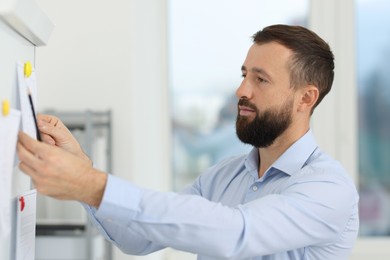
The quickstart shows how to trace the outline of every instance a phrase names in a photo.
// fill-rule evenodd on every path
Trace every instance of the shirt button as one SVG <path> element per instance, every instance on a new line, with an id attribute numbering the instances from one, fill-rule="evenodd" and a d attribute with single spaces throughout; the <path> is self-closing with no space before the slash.
<path id="1" fill-rule="evenodd" d="M 255 184 L 253 187 L 252 185 L 252 190 L 256 192 L 258 189 L 258 188 Z"/>

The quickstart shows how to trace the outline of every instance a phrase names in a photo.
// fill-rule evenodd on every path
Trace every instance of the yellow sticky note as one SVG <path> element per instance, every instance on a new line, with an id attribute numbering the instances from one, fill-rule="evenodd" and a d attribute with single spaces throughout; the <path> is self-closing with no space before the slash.
<path id="1" fill-rule="evenodd" d="M 8 116 L 8 115 L 10 112 L 10 104 L 8 100 L 4 100 L 2 103 L 2 113 L 4 116 Z"/>
<path id="2" fill-rule="evenodd" d="M 24 76 L 27 78 L 31 76 L 32 72 L 32 66 L 30 62 L 28 60 L 24 65 Z"/>

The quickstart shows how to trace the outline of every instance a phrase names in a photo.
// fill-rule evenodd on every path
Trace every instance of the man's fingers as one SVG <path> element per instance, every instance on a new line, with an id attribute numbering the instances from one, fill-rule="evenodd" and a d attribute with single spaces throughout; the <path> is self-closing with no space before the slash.
<path id="1" fill-rule="evenodd" d="M 19 132 L 18 137 L 18 141 L 23 147 L 24 148 L 35 154 L 37 154 L 37 151 L 38 149 L 35 143 L 36 143 L 36 141 L 28 135 L 23 132 Z M 29 149 L 25 148 L 28 147 Z"/>
<path id="2" fill-rule="evenodd" d="M 54 141 L 57 142 L 62 142 L 62 140 L 66 140 L 66 134 L 70 134 L 66 127 L 61 124 L 59 120 L 54 126 L 53 122 L 49 123 L 47 121 L 38 119 L 38 127 L 41 133 L 51 136 Z"/>
<path id="3" fill-rule="evenodd" d="M 58 126 L 56 125 L 61 124 L 61 122 L 57 117 L 49 115 L 43 114 L 38 114 L 37 117 L 38 121 L 42 121 L 47 123 L 53 126 Z"/>
<path id="4" fill-rule="evenodd" d="M 43 114 L 38 114 L 37 117 L 38 120 L 40 120 L 44 121 L 48 123 L 50 123 L 55 120 L 53 119 L 54 117 L 49 115 Z"/>
<path id="5" fill-rule="evenodd" d="M 26 174 L 30 176 L 34 181 L 34 176 L 36 176 L 37 172 L 32 168 L 25 163 L 24 162 L 20 162 L 19 165 L 19 169 Z"/>
<path id="6" fill-rule="evenodd" d="M 41 131 L 41 137 L 43 142 L 46 143 L 50 145 L 55 145 L 56 143 L 54 139 L 48 134 L 42 133 Z"/>
<path id="7" fill-rule="evenodd" d="M 46 158 L 50 155 L 50 151 L 48 151 L 48 148 L 47 144 L 38 141 L 32 138 L 28 135 L 22 132 L 19 132 L 18 137 L 18 154 L 20 149 L 21 153 L 21 155 L 23 159 L 30 160 L 29 162 L 32 163 L 32 161 L 31 160 L 41 158 Z"/>
<path id="8" fill-rule="evenodd" d="M 39 165 L 40 161 L 39 157 L 34 154 L 25 147 L 21 141 L 19 141 L 17 145 L 18 156 L 21 162 L 19 166 L 19 167 L 23 167 L 23 169 L 21 168 L 22 171 L 30 175 L 34 174 L 37 171 L 35 170 Z"/>
<path id="9" fill-rule="evenodd" d="M 39 131 L 44 135 L 50 136 L 54 137 L 50 139 L 56 140 L 57 139 L 61 132 L 56 129 L 56 127 L 42 120 L 38 120 L 38 125 Z"/>

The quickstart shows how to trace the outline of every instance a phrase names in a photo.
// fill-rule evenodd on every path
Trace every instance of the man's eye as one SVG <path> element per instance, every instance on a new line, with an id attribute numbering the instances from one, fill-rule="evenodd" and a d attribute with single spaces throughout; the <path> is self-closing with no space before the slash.
<path id="1" fill-rule="evenodd" d="M 246 74 L 242 74 L 241 77 L 245 78 L 246 76 Z"/>
<path id="2" fill-rule="evenodd" d="M 261 83 L 267 82 L 268 81 L 260 77 L 257 77 L 257 81 Z"/>

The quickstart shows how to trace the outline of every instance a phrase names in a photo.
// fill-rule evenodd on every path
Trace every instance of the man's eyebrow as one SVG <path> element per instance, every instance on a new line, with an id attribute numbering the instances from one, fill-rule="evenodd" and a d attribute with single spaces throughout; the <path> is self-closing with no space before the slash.
<path id="1" fill-rule="evenodd" d="M 251 69 L 252 72 L 257 74 L 261 74 L 270 79 L 272 79 L 272 78 L 269 73 L 268 73 L 263 69 L 255 67 Z M 244 65 L 242 66 L 241 67 L 241 71 L 245 71 L 246 73 L 247 69 Z"/>
<path id="2" fill-rule="evenodd" d="M 264 69 L 254 67 L 253 69 L 252 67 L 251 71 L 254 73 L 261 74 L 265 76 L 270 79 L 272 79 L 272 78 L 269 73 L 267 73 Z"/>

